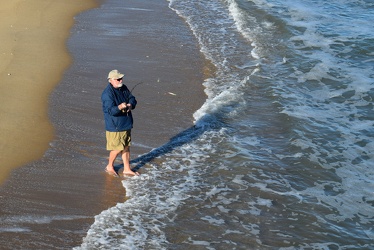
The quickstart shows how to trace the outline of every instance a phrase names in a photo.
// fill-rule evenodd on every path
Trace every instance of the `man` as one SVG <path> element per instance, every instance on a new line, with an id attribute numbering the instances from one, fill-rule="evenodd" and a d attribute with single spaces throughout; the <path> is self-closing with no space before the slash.
<path id="1" fill-rule="evenodd" d="M 118 177 L 118 173 L 114 170 L 114 162 L 118 155 L 121 155 L 124 167 L 123 175 L 139 175 L 139 173 L 131 170 L 130 165 L 131 130 L 133 127 L 133 119 L 131 110 L 135 108 L 137 103 L 135 98 L 126 86 L 122 83 L 124 75 L 117 70 L 113 70 L 109 72 L 108 77 L 109 84 L 104 90 L 101 97 L 103 110 L 104 114 L 107 144 L 106 148 L 110 151 L 109 156 L 109 161 L 106 167 L 106 172 L 114 176 Z"/>

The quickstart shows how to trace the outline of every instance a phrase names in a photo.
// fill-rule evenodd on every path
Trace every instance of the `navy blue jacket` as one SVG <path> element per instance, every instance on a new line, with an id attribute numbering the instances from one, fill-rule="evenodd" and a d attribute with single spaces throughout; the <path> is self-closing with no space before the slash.
<path id="1" fill-rule="evenodd" d="M 123 112 L 118 109 L 118 105 L 124 102 L 132 105 L 133 110 L 136 106 L 137 102 L 135 98 L 129 90 L 125 85 L 117 89 L 115 88 L 109 83 L 107 87 L 104 90 L 101 97 L 103 111 L 104 113 L 105 124 L 105 128 L 107 131 L 114 132 L 123 131 L 132 129 L 133 125 L 133 119 L 131 111 L 129 112 Z"/>

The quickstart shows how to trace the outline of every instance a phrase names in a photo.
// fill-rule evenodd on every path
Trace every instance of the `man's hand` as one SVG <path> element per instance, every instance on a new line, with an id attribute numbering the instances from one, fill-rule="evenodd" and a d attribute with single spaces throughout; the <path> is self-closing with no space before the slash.
<path id="1" fill-rule="evenodd" d="M 118 109 L 121 110 L 122 110 L 126 109 L 128 104 L 124 103 L 120 103 L 122 104 L 118 105 Z"/>

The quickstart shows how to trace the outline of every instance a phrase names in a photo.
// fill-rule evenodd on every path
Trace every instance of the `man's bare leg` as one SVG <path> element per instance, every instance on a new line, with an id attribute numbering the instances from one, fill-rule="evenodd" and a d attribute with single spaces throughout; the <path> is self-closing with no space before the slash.
<path id="1" fill-rule="evenodd" d="M 123 174 L 126 175 L 139 175 L 139 173 L 137 172 L 132 171 L 130 167 L 130 147 L 128 146 L 126 146 L 122 152 L 122 157 L 124 168 Z"/>
<path id="2" fill-rule="evenodd" d="M 110 151 L 109 156 L 108 165 L 106 167 L 106 171 L 111 174 L 117 176 L 119 175 L 115 172 L 114 167 L 114 162 L 119 153 L 121 153 L 121 151 L 112 150 L 114 151 Z"/>

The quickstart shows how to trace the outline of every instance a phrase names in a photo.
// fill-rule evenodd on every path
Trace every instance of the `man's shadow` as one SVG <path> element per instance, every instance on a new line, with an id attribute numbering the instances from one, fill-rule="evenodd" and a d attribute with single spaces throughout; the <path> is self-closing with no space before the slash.
<path id="1" fill-rule="evenodd" d="M 137 158 L 130 161 L 131 165 L 132 164 L 136 166 L 132 168 L 135 172 L 146 164 L 150 162 L 154 159 L 170 152 L 176 148 L 195 140 L 203 134 L 207 130 L 215 129 L 217 128 L 204 119 L 199 119 L 199 121 L 193 126 L 185 130 L 171 138 L 169 142 L 157 148 L 150 151 L 150 152 L 140 156 Z"/>

